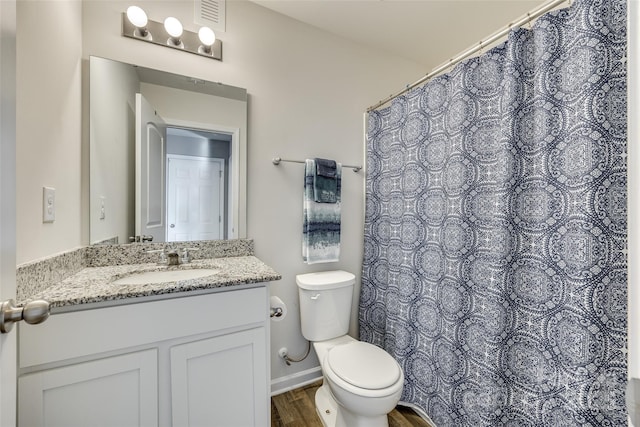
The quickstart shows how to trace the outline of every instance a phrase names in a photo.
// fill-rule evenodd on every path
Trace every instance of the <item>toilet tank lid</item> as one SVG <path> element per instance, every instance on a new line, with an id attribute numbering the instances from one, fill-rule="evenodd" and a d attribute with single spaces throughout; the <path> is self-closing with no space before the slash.
<path id="1" fill-rule="evenodd" d="M 296 275 L 296 281 L 299 287 L 303 289 L 312 290 L 332 289 L 349 286 L 355 284 L 355 275 L 345 271 L 338 270 L 334 271 L 328 271 Z"/>

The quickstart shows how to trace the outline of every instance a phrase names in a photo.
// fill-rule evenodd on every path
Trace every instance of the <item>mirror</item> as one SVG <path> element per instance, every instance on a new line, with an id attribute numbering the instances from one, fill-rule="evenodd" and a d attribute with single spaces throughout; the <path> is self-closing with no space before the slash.
<path id="1" fill-rule="evenodd" d="M 135 241 L 178 241 L 246 238 L 246 179 L 247 93 L 246 89 L 160 71 L 97 57 L 90 57 L 90 112 L 90 240 L 92 244 L 111 244 Z"/>

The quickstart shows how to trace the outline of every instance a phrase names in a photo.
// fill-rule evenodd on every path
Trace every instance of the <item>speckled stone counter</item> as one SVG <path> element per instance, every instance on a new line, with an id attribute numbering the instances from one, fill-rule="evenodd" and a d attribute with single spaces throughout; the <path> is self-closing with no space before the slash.
<path id="1" fill-rule="evenodd" d="M 137 302 L 135 298 L 158 297 L 172 297 L 184 292 L 216 292 L 232 286 L 243 286 L 282 279 L 280 275 L 253 255 L 253 241 L 246 239 L 225 241 L 209 241 L 195 242 L 92 246 L 81 248 L 19 266 L 17 273 L 17 298 L 19 305 L 35 299 L 46 299 L 54 311 L 83 308 L 87 305 L 103 304 L 110 305 Z M 133 285 L 113 284 L 115 280 L 134 274 L 153 271 L 194 269 L 205 268 L 217 270 L 215 274 L 199 278 L 170 282 Z M 157 264 L 158 254 L 149 251 L 163 248 L 176 249 L 186 247 L 197 249 L 192 251 L 193 262 L 171 267 Z"/>
<path id="2" fill-rule="evenodd" d="M 238 239 L 234 240 L 218 240 L 183 242 L 159 243 L 137 243 L 121 245 L 93 245 L 85 248 L 85 265 L 92 267 L 155 262 L 158 258 L 158 254 L 150 251 L 162 249 L 174 249 L 178 251 L 182 248 L 190 248 L 191 259 L 208 259 L 212 258 L 245 256 L 254 254 L 253 240 L 247 239 Z"/>
<path id="3" fill-rule="evenodd" d="M 127 299 L 205 290 L 215 291 L 234 286 L 279 280 L 282 276 L 253 256 L 242 256 L 193 261 L 179 266 L 162 266 L 154 263 L 119 265 L 102 267 L 89 267 L 33 296 L 29 299 L 43 299 L 48 301 L 52 309 L 71 306 L 122 300 Z M 215 274 L 200 278 L 161 283 L 151 283 L 135 285 L 114 284 L 113 281 L 133 274 L 154 271 L 189 269 L 204 268 L 218 270 Z"/>

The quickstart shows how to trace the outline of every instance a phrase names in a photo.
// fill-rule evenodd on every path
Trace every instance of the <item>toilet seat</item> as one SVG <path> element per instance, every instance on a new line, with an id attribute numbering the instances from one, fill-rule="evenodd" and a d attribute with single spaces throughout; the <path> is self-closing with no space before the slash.
<path id="1" fill-rule="evenodd" d="M 332 381 L 348 389 L 359 389 L 355 393 L 362 395 L 379 396 L 390 394 L 390 389 L 402 379 L 402 373 L 398 364 L 388 353 L 376 346 L 365 342 L 355 341 L 350 343 L 339 345 L 330 349 L 326 356 L 325 365 L 325 371 Z"/>

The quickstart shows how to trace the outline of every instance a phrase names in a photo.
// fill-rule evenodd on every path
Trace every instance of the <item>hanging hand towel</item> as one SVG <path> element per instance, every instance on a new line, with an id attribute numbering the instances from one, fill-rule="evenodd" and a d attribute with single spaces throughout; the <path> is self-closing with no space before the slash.
<path id="1" fill-rule="evenodd" d="M 326 159 L 318 158 L 314 159 L 316 168 L 313 177 L 314 181 L 313 182 L 313 201 L 321 203 L 336 203 L 337 199 L 338 182 L 337 175 L 337 164 L 335 161 Z"/>
<path id="2" fill-rule="evenodd" d="M 335 176 L 336 188 L 334 192 L 335 198 L 335 203 L 323 203 L 315 201 L 314 190 L 314 184 L 317 173 L 315 160 L 307 159 L 305 165 L 304 197 L 303 204 L 303 234 L 302 251 L 304 263 L 310 264 L 328 262 L 335 262 L 339 261 L 340 245 L 341 166 L 337 162 Z"/>

